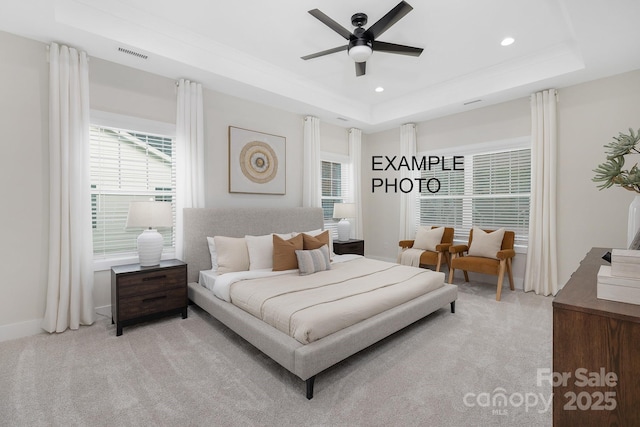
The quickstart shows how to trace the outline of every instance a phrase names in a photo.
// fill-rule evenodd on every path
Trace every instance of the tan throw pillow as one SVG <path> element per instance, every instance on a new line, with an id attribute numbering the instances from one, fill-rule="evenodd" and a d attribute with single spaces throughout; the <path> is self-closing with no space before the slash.
<path id="1" fill-rule="evenodd" d="M 478 227 L 473 227 L 473 236 L 471 245 L 468 251 L 468 255 L 496 259 L 497 252 L 501 250 L 502 243 L 505 231 L 504 227 L 488 233 Z"/>
<path id="2" fill-rule="evenodd" d="M 274 234 L 273 237 L 273 271 L 279 271 L 297 269 L 298 267 L 297 259 L 295 251 L 303 249 L 303 235 L 300 234 L 290 239 L 286 240 Z"/>
<path id="3" fill-rule="evenodd" d="M 310 250 L 317 249 L 324 245 L 329 246 L 330 241 L 329 236 L 329 231 L 327 230 L 315 236 L 304 233 L 302 234 L 303 238 L 303 250 Z"/>
<path id="4" fill-rule="evenodd" d="M 436 246 L 441 243 L 444 232 L 444 227 L 430 228 L 432 227 L 420 227 L 417 231 L 413 246 L 414 249 L 420 249 L 430 251 L 436 251 Z"/>
<path id="5" fill-rule="evenodd" d="M 244 238 L 237 238 L 221 236 L 215 236 L 214 239 L 217 255 L 218 273 L 222 274 L 230 272 L 243 271 L 249 271 L 249 257 L 246 242 Z"/>

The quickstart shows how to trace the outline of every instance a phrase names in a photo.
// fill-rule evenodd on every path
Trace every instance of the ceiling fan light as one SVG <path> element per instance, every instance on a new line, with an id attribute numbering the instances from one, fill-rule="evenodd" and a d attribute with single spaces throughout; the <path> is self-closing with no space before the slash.
<path id="1" fill-rule="evenodd" d="M 368 58 L 372 55 L 372 48 L 367 45 L 357 45 L 352 47 L 348 51 L 348 55 L 356 62 L 366 62 Z"/>

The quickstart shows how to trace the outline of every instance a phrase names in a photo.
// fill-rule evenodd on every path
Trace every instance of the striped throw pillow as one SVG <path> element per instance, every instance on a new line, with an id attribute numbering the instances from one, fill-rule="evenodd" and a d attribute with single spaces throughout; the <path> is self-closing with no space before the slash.
<path id="1" fill-rule="evenodd" d="M 296 250 L 295 253 L 298 261 L 299 275 L 309 275 L 320 271 L 329 270 L 331 267 L 330 263 L 328 246 L 323 244 L 319 249 L 307 250 Z"/>

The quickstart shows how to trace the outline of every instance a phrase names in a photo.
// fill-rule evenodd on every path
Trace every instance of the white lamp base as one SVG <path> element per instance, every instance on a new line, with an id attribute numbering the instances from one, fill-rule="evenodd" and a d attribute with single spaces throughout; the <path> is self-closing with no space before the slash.
<path id="1" fill-rule="evenodd" d="M 164 240 L 161 234 L 155 229 L 146 229 L 137 237 L 137 242 L 139 261 L 140 265 L 144 267 L 159 265 L 162 253 Z"/>
<path id="2" fill-rule="evenodd" d="M 338 236 L 338 240 L 341 241 L 345 241 L 349 240 L 350 234 L 350 225 L 351 225 L 349 221 L 343 218 L 344 219 L 341 219 L 337 225 Z"/>

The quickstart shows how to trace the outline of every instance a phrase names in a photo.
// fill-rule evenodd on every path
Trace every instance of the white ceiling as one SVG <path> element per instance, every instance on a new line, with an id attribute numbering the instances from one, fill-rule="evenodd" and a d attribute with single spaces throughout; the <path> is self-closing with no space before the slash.
<path id="1" fill-rule="evenodd" d="M 378 40 L 425 48 L 420 58 L 376 52 L 367 62 L 367 75 L 356 78 L 354 63 L 344 51 L 306 61 L 299 57 L 345 44 L 345 40 L 307 12 L 316 7 L 350 31 L 352 14 L 364 11 L 369 17 L 367 28 L 395 6 L 400 0 L 267 0 L 179 0 L 1 0 L 0 29 L 44 42 L 68 43 L 94 56 L 172 78 L 186 78 L 202 82 L 208 88 L 303 114 L 313 114 L 330 123 L 358 127 L 370 133 L 411 121 L 419 121 L 526 96 L 539 89 L 561 87 L 640 68 L 640 0 L 408 0 L 414 9 L 382 35 Z M 118 46 L 149 55 L 146 60 L 118 52 Z M 512 46 L 502 47 L 499 42 L 507 35 L 516 39 Z M 386 89 L 381 94 L 373 91 L 378 85 Z"/>

